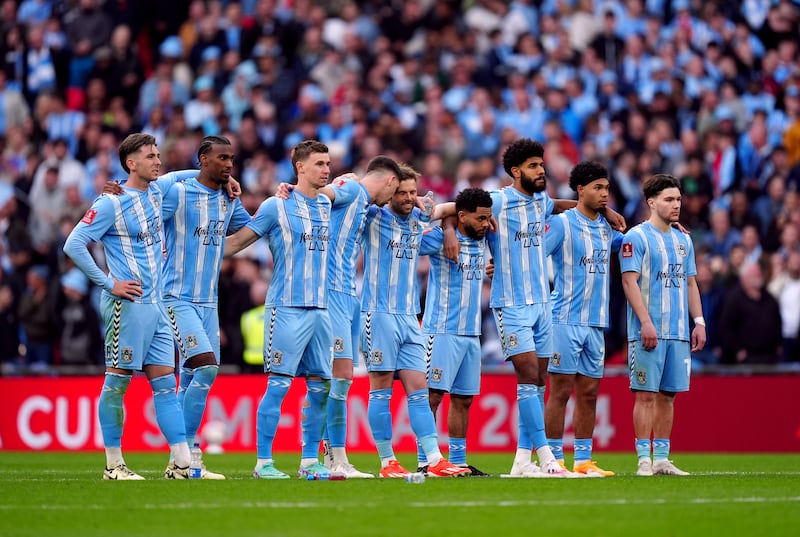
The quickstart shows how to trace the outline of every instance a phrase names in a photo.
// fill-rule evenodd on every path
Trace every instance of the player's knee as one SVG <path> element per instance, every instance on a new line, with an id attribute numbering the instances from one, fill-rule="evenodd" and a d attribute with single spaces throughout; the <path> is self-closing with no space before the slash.
<path id="1" fill-rule="evenodd" d="M 188 367 L 194 369 L 199 367 L 212 365 L 217 366 L 217 362 L 216 358 L 212 352 L 208 352 L 199 354 L 188 359 L 185 363 L 184 367 Z"/>
<path id="2" fill-rule="evenodd" d="M 473 401 L 473 396 L 453 395 L 451 393 L 451 405 L 460 409 L 465 410 L 469 410 Z"/>

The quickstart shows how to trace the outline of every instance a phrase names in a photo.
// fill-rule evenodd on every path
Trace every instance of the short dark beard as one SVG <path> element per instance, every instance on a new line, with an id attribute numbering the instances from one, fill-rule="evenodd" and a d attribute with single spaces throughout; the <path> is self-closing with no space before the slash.
<path id="1" fill-rule="evenodd" d="M 524 175 L 521 175 L 520 180 L 520 186 L 527 192 L 531 194 L 542 192 L 546 189 L 546 180 L 544 181 L 542 186 L 538 186 L 535 181 L 530 179 Z"/>
<path id="2" fill-rule="evenodd" d="M 480 235 L 476 229 L 470 225 L 464 224 L 463 229 L 464 227 L 464 234 L 471 239 L 476 240 L 480 240 L 484 238 L 485 234 Z"/>

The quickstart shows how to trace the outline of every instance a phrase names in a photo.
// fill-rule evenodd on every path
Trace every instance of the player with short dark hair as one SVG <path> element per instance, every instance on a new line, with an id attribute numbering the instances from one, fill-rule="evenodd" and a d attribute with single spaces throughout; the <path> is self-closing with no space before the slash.
<path id="1" fill-rule="evenodd" d="M 265 325 L 264 367 L 269 376 L 267 389 L 259 405 L 257 415 L 257 461 L 254 471 L 254 478 L 271 479 L 289 479 L 288 475 L 275 468 L 272 456 L 272 447 L 280 416 L 281 404 L 295 376 L 306 376 L 307 391 L 302 423 L 302 454 L 297 476 L 301 478 L 330 477 L 330 471 L 318 461 L 318 452 L 326 418 L 326 406 L 330 388 L 332 331 L 328 310 L 327 272 L 330 236 L 329 231 L 331 202 L 320 190 L 327 184 L 330 171 L 330 158 L 327 146 L 315 140 L 306 140 L 294 147 L 292 158 L 298 183 L 287 199 L 272 197 L 262 203 L 252 221 L 226 241 L 225 256 L 232 255 L 261 237 L 267 237 L 275 268 L 265 302 L 268 320 Z"/>
<path id="2" fill-rule="evenodd" d="M 689 236 L 673 228 L 680 215 L 681 195 L 679 179 L 667 174 L 655 174 L 642 183 L 643 194 L 650 209 L 649 219 L 633 228 L 625 236 L 620 252 L 623 288 L 628 302 L 628 362 L 630 373 L 630 386 L 635 395 L 633 415 L 638 461 L 637 475 L 689 475 L 669 461 L 670 438 L 674 417 L 674 400 L 677 393 L 689 391 L 691 360 L 690 353 L 702 350 L 707 340 L 699 290 L 695 279 L 696 269 L 693 244 Z M 690 313 L 696 326 L 690 332 Z"/>
<path id="3" fill-rule="evenodd" d="M 364 282 L 362 296 L 363 329 L 361 335 L 361 348 L 365 352 L 370 381 L 368 419 L 381 461 L 380 477 L 401 478 L 411 473 L 399 464 L 393 452 L 390 404 L 395 373 L 399 378 L 407 394 L 408 409 L 411 426 L 427 457 L 429 464 L 428 475 L 444 477 L 469 474 L 469 469 L 455 466 L 443 458 L 439 450 L 435 421 L 429 405 L 426 378 L 425 348 L 417 316 L 419 312 L 419 291 L 416 271 L 423 223 L 452 214 L 453 208 L 447 204 L 436 206 L 429 215 L 417 208 L 417 171 L 401 165 L 403 176 L 387 208 L 369 206 L 364 234 Z"/>
<path id="4" fill-rule="evenodd" d="M 578 206 L 548 219 L 548 230 L 546 234 L 547 254 L 553 258 L 554 288 L 551 295 L 554 345 L 548 367 L 550 390 L 544 412 L 547 440 L 555 457 L 564 466 L 563 441 L 565 410 L 570 394 L 575 391 L 573 472 L 594 477 L 614 476 L 614 472 L 603 470 L 592 459 L 592 437 L 594 432 L 597 394 L 603 373 L 605 352 L 604 330 L 608 325 L 610 254 L 619 250 L 623 235 L 612 228 L 603 215 L 609 200 L 609 173 L 604 165 L 590 161 L 582 161 L 572 169 L 569 178 L 570 187 L 578 194 Z"/>
<path id="5" fill-rule="evenodd" d="M 250 221 L 250 215 L 242 206 L 238 198 L 231 200 L 226 189 L 231 177 L 234 156 L 233 147 L 228 139 L 220 136 L 207 136 L 201 141 L 197 153 L 200 169 L 196 177 L 175 183 L 165 193 L 162 208 L 164 222 L 166 261 L 164 267 L 164 298 L 166 309 L 178 348 L 181 366 L 178 396 L 184 415 L 187 439 L 190 446 L 194 441 L 205 411 L 208 394 L 217 376 L 220 358 L 218 299 L 218 282 L 226 235 L 240 229 Z M 201 463 L 201 479 L 224 479 L 224 475 L 208 471 Z"/>
<path id="6" fill-rule="evenodd" d="M 480 391 L 481 353 L 480 339 L 481 329 L 481 301 L 485 261 L 485 236 L 490 226 L 492 199 L 489 193 L 480 188 L 469 188 L 459 193 L 455 200 L 457 224 L 456 235 L 459 245 L 458 261 L 446 257 L 444 247 L 445 235 L 441 226 L 424 232 L 420 248 L 420 255 L 429 255 L 430 266 L 422 329 L 426 339 L 427 376 L 430 406 L 434 417 L 445 394 L 449 394 L 450 404 L 448 413 L 449 461 L 455 465 L 469 468 L 473 477 L 488 475 L 468 464 L 466 439 L 470 407 L 474 397 Z M 419 450 L 420 471 L 428 471 L 425 453 Z"/>
<path id="7" fill-rule="evenodd" d="M 129 175 L 122 194 L 99 196 L 70 234 L 64 246 L 64 251 L 93 282 L 102 288 L 101 311 L 106 329 L 105 342 L 106 375 L 98 409 L 107 460 L 103 478 L 113 480 L 142 480 L 141 476 L 127 468 L 121 451 L 123 402 L 133 371 L 143 370 L 151 384 L 157 422 L 169 445 L 175 466 L 168 478 L 188 479 L 189 454 L 183 417 L 175 391 L 173 338 L 162 300 L 162 192 L 153 182 L 157 179 L 161 162 L 154 136 L 139 133 L 128 136 L 119 147 L 120 162 Z M 103 242 L 109 274 L 104 274 L 86 248 L 91 241 Z"/>

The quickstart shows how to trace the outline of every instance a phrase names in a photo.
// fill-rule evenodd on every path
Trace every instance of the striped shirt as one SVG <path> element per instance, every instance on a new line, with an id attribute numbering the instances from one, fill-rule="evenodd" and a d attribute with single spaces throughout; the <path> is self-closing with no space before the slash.
<path id="1" fill-rule="evenodd" d="M 370 201 L 370 197 L 364 186 L 354 179 L 339 179 L 329 185 L 335 190 L 335 198 L 331 212 L 331 254 L 328 261 L 328 288 L 335 291 L 357 296 L 356 275 L 356 267 L 361 247 L 367 211 Z"/>
<path id="2" fill-rule="evenodd" d="M 387 208 L 371 206 L 368 209 L 363 243 L 364 265 L 364 281 L 362 293 L 362 311 L 379 312 L 397 314 L 418 314 L 420 310 L 418 281 L 416 273 L 420 243 L 422 236 L 422 225 L 428 221 L 418 208 L 414 208 L 408 217 L 400 217 Z"/>
<path id="3" fill-rule="evenodd" d="M 621 272 L 635 272 L 639 274 L 639 285 L 645 306 L 656 329 L 658 339 L 690 340 L 687 282 L 688 277 L 697 275 L 693 245 L 690 236 L 672 228 L 664 234 L 648 221 L 636 226 L 626 233 L 620 250 Z M 628 341 L 640 340 L 641 324 L 628 303 L 627 313 L 628 321 Z"/>
<path id="4" fill-rule="evenodd" d="M 552 200 L 545 191 L 529 196 L 510 186 L 491 193 L 493 214 L 498 224 L 498 230 L 487 235 L 488 243 L 495 265 L 495 271 L 492 281 L 490 304 L 491 308 L 547 303 L 549 299 L 549 280 L 544 241 L 545 221 L 552 213 L 554 205 Z"/>
<path id="5" fill-rule="evenodd" d="M 91 242 L 102 242 L 110 275 L 117 280 L 134 280 L 141 283 L 142 296 L 133 300 L 140 303 L 158 303 L 162 296 L 161 280 L 163 257 L 163 235 L 161 209 L 162 201 L 161 190 L 153 183 L 144 191 L 124 187 L 124 193 L 117 195 L 100 195 L 68 237 L 63 250 L 90 279 L 107 293 L 111 290 L 113 284 L 97 265 L 86 247 Z"/>
<path id="6" fill-rule="evenodd" d="M 610 284 L 610 253 L 619 251 L 623 235 L 613 229 L 601 214 L 593 221 L 576 209 L 572 209 L 550 218 L 546 235 L 547 253 L 552 256 L 554 275 L 554 289 L 551 295 L 553 323 L 606 328 L 608 324 L 609 290 Z"/>
<path id="7" fill-rule="evenodd" d="M 430 267 L 423 320 L 423 331 L 428 334 L 451 334 L 469 336 L 477 336 L 481 334 L 481 294 L 485 263 L 485 241 L 471 239 L 456 232 L 460 247 L 458 264 L 446 257 L 443 250 L 444 232 L 440 226 L 424 232 L 420 248 L 420 255 L 429 255 Z"/>
<path id="8" fill-rule="evenodd" d="M 274 264 L 274 271 L 265 302 L 266 306 L 327 308 L 327 267 L 329 251 L 329 229 L 331 201 L 321 193 L 315 198 L 309 198 L 294 189 L 286 200 L 273 197 L 264 201 L 253 218 L 247 226 L 259 236 L 267 236 Z"/>
<path id="9" fill-rule="evenodd" d="M 250 221 L 250 216 L 237 199 L 231 201 L 225 189 L 211 190 L 194 179 L 176 183 L 165 194 L 162 208 L 167 259 L 164 266 L 164 299 L 178 299 L 200 304 L 216 305 L 218 282 L 226 235 L 238 230 Z"/>

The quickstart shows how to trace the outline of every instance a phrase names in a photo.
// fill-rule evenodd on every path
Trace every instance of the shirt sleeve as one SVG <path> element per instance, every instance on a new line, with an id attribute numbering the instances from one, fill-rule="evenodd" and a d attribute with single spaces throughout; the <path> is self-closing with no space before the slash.
<path id="1" fill-rule="evenodd" d="M 612 238 L 610 247 L 612 252 L 619 252 L 622 244 L 625 237 L 623 233 L 612 229 Z"/>
<path id="2" fill-rule="evenodd" d="M 419 255 L 432 255 L 437 253 L 443 248 L 444 233 L 442 228 L 438 226 L 425 230 L 423 233 L 421 241 Z"/>
<path id="3" fill-rule="evenodd" d="M 246 225 L 251 221 L 252 217 L 242 205 L 239 199 L 235 199 L 233 203 L 234 207 L 232 216 L 228 227 L 227 234 L 231 234 L 237 231 Z"/>
<path id="4" fill-rule="evenodd" d="M 549 218 L 553 213 L 555 205 L 553 200 L 546 192 L 543 192 L 545 214 L 545 218 Z"/>
<path id="5" fill-rule="evenodd" d="M 88 210 L 66 239 L 63 251 L 93 283 L 109 292 L 114 286 L 113 279 L 101 270 L 88 250 L 89 243 L 100 241 L 115 222 L 115 213 L 113 205 L 109 198 L 101 195 Z"/>
<path id="6" fill-rule="evenodd" d="M 192 169 L 169 172 L 159 177 L 155 182 L 156 186 L 161 190 L 163 196 L 165 197 L 175 183 L 184 181 L 195 178 L 199 175 L 199 170 Z"/>
<path id="7" fill-rule="evenodd" d="M 162 194 L 162 217 L 164 221 L 169 220 L 173 217 L 177 209 L 179 201 L 179 190 L 176 188 L 170 188 L 167 192 Z"/>
<path id="8" fill-rule="evenodd" d="M 560 215 L 556 215 L 547 221 L 545 237 L 546 251 L 546 255 L 549 256 L 558 251 L 563 243 L 565 232 L 563 219 Z"/>
<path id="9" fill-rule="evenodd" d="M 333 202 L 333 206 L 341 206 L 350 204 L 355 200 L 361 187 L 357 181 L 350 179 L 339 179 L 328 185 L 335 191 L 335 199 Z"/>
<path id="10" fill-rule="evenodd" d="M 260 237 L 267 235 L 274 225 L 277 225 L 277 199 L 272 197 L 262 202 L 254 217 L 245 225 Z"/>
<path id="11" fill-rule="evenodd" d="M 641 273 L 642 262 L 645 250 L 644 240 L 639 232 L 633 231 L 625 235 L 621 245 L 619 257 L 620 259 L 621 273 L 632 272 Z"/>

